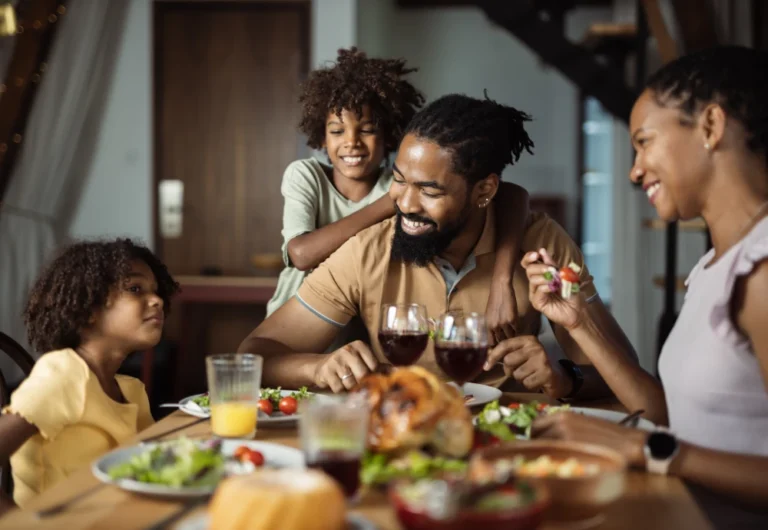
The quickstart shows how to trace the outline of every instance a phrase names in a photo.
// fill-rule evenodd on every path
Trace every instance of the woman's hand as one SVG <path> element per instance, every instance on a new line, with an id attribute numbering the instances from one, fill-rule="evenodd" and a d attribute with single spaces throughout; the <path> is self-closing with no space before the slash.
<path id="1" fill-rule="evenodd" d="M 537 252 L 529 252 L 523 258 L 521 264 L 525 270 L 529 283 L 529 299 L 533 307 L 553 322 L 569 330 L 576 328 L 581 322 L 583 314 L 586 310 L 586 302 L 581 292 L 573 294 L 569 299 L 563 299 L 559 292 L 554 292 L 550 287 L 551 280 L 546 277 L 547 273 L 551 273 L 552 268 L 558 268 L 545 249 L 541 249 Z"/>
<path id="2" fill-rule="evenodd" d="M 600 419 L 566 411 L 541 416 L 532 423 L 531 438 L 563 440 L 584 442 L 608 447 L 618 452 L 624 456 L 630 466 L 641 467 L 645 466 L 644 448 L 647 435 L 644 431 L 623 427 L 611 422 Z"/>

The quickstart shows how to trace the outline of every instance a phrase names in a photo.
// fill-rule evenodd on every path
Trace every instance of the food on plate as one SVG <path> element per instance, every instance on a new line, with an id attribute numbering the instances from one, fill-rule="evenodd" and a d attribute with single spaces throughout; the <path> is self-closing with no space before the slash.
<path id="1" fill-rule="evenodd" d="M 281 469 L 277 470 L 266 470 L 256 474 L 227 478 L 221 482 L 214 495 L 208 510 L 211 530 L 242 530 L 256 528 L 263 530 L 341 530 L 345 529 L 346 502 L 342 491 L 333 479 L 316 470 Z"/>
<path id="2" fill-rule="evenodd" d="M 265 388 L 260 391 L 260 399 L 258 403 L 258 409 L 270 417 L 276 410 L 285 415 L 292 415 L 296 413 L 300 401 L 311 398 L 312 394 L 308 391 L 307 387 L 302 387 L 298 390 L 294 391 L 287 395 L 283 395 L 285 391 L 279 388 Z M 209 393 L 201 394 L 190 399 L 203 409 L 210 409 L 210 404 Z"/>
<path id="3" fill-rule="evenodd" d="M 497 400 L 487 404 L 477 416 L 475 422 L 478 435 L 475 445 L 482 445 L 519 439 L 528 439 L 530 435 L 530 428 L 535 418 L 542 414 L 550 414 L 555 412 L 570 409 L 569 405 L 552 406 L 537 402 L 523 403 L 512 403 L 507 406 L 501 406 Z"/>
<path id="4" fill-rule="evenodd" d="M 216 484 L 223 476 L 225 459 L 221 452 L 219 443 L 198 443 L 186 438 L 182 438 L 172 441 L 155 444 L 123 463 L 115 465 L 108 470 L 108 474 L 112 480 L 128 479 L 146 483 L 178 487 L 204 486 Z"/>
<path id="5" fill-rule="evenodd" d="M 257 405 L 259 410 L 268 416 L 272 414 L 274 408 L 271 401 L 266 399 L 260 399 Z"/>
<path id="6" fill-rule="evenodd" d="M 252 449 L 245 445 L 244 445 L 237 448 L 234 453 L 234 458 L 241 463 L 249 463 L 257 468 L 263 466 L 265 462 L 264 456 L 261 452 Z"/>
<path id="7" fill-rule="evenodd" d="M 463 475 L 467 468 L 467 463 L 461 459 L 434 456 L 419 450 L 411 450 L 394 458 L 390 455 L 381 453 L 367 452 L 363 459 L 361 469 L 361 481 L 365 484 L 384 484 L 400 478 L 420 479 L 435 476 L 450 475 L 454 474 L 458 476 Z"/>
<path id="8" fill-rule="evenodd" d="M 267 414 L 271 415 L 276 410 L 281 412 L 285 415 L 292 415 L 296 413 L 300 401 L 311 398 L 312 394 L 308 392 L 307 387 L 302 387 L 297 391 L 292 392 L 288 395 L 284 396 L 280 386 L 274 389 L 266 388 L 261 390 L 261 399 L 259 408 L 265 412 L 266 404 L 262 407 L 261 402 L 265 400 L 269 402 L 272 408 Z"/>
<path id="9" fill-rule="evenodd" d="M 362 475 L 364 483 L 385 483 L 397 477 L 422 477 L 438 473 L 463 471 L 466 466 L 463 460 L 473 446 L 473 428 L 470 414 L 459 391 L 454 387 L 445 383 L 432 373 L 418 366 L 397 367 L 387 374 L 372 374 L 363 379 L 355 391 L 364 395 L 370 408 L 369 428 L 367 446 L 369 453 L 363 460 Z"/>
<path id="10" fill-rule="evenodd" d="M 582 462 L 578 458 L 571 457 L 564 459 L 559 459 L 553 458 L 548 455 L 542 455 L 536 458 L 527 458 L 522 455 L 516 455 L 512 458 L 499 460 L 495 463 L 497 471 L 514 471 L 516 475 L 537 477 L 552 476 L 563 478 L 572 478 L 596 475 L 600 470 L 599 464 Z"/>
<path id="11" fill-rule="evenodd" d="M 539 526 L 549 502 L 547 491 L 543 488 L 531 485 L 525 482 L 488 484 L 465 481 L 457 482 L 429 479 L 395 483 L 390 489 L 390 497 L 399 520 L 406 529 L 456 530 L 475 527 L 487 530 L 508 529 L 533 529 Z"/>
<path id="12" fill-rule="evenodd" d="M 562 299 L 568 299 L 574 294 L 578 294 L 580 287 L 580 279 L 579 275 L 581 271 L 581 267 L 572 261 L 568 266 L 559 269 L 552 267 L 543 275 L 549 282 L 548 286 L 552 292 L 559 292 Z"/>
<path id="13" fill-rule="evenodd" d="M 210 407 L 210 402 L 209 395 L 210 394 L 207 393 L 197 396 L 196 396 L 191 399 L 194 403 L 203 408 L 206 409 Z"/>
<path id="14" fill-rule="evenodd" d="M 248 474 L 265 465 L 265 459 L 262 453 L 244 445 L 237 447 L 233 455 L 228 457 L 221 452 L 221 440 L 194 441 L 187 438 L 181 438 L 170 441 L 149 445 L 147 449 L 134 456 L 129 460 L 111 467 L 107 472 L 112 480 L 129 480 L 178 488 L 214 486 L 226 475 Z"/>

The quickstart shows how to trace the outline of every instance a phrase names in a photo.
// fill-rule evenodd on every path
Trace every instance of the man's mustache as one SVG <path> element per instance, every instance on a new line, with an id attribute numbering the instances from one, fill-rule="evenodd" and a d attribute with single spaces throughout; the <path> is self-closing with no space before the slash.
<path id="1" fill-rule="evenodd" d="M 397 205 L 395 205 L 396 212 L 399 217 L 403 217 L 410 221 L 423 223 L 428 224 L 435 226 L 438 224 L 430 219 L 414 214 L 405 214 L 401 211 Z"/>

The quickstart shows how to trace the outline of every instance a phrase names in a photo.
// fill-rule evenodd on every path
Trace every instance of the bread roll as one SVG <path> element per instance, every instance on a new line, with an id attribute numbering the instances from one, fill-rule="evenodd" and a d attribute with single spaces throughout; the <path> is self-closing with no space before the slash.
<path id="1" fill-rule="evenodd" d="M 346 502 L 342 491 L 333 479 L 319 471 L 313 470 L 285 469 L 273 470 L 267 469 L 250 474 L 230 477 L 220 483 L 209 506 L 210 530 L 341 530 L 345 529 Z"/>

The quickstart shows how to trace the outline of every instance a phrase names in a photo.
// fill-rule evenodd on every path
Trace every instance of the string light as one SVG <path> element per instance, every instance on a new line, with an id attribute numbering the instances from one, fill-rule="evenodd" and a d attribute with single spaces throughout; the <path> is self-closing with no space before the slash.
<path id="1" fill-rule="evenodd" d="M 66 14 L 66 7 L 63 5 L 59 5 L 54 13 L 51 13 L 47 18 L 49 25 L 57 22 L 60 16 Z M 47 70 L 47 63 L 43 62 L 39 66 L 39 72 L 32 75 L 30 79 L 32 83 L 39 83 L 42 77 L 41 74 Z M 21 77 L 16 77 L 13 81 L 15 87 L 23 87 L 25 80 Z M 16 25 L 12 30 L 18 35 L 23 34 L 25 30 L 24 25 Z M 16 144 L 20 144 L 23 138 L 21 134 L 15 133 L 12 137 L 12 142 Z M 38 30 L 43 27 L 43 23 L 39 20 L 34 20 L 31 25 L 33 29 Z M 0 155 L 4 155 L 8 150 L 8 143 L 0 143 Z M 6 93 L 8 88 L 7 84 L 0 84 L 0 94 Z"/>

